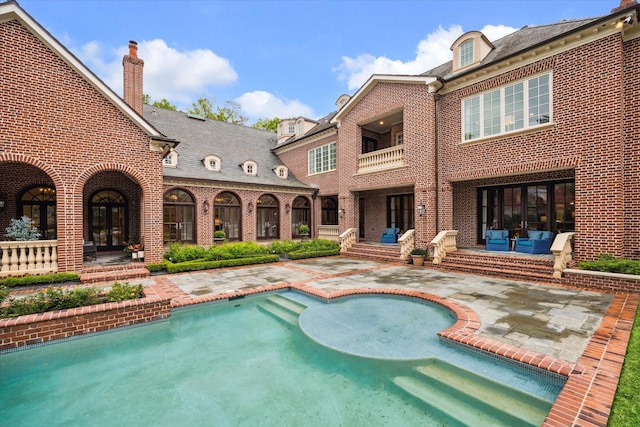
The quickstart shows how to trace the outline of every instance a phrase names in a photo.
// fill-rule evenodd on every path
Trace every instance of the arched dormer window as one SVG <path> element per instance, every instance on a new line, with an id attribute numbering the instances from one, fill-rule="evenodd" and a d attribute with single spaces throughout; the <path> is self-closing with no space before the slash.
<path id="1" fill-rule="evenodd" d="M 163 166 L 166 167 L 170 167 L 175 168 L 177 167 L 178 159 L 178 154 L 175 150 L 171 150 L 163 160 Z"/>
<path id="2" fill-rule="evenodd" d="M 274 171 L 279 178 L 284 179 L 288 179 L 288 168 L 285 166 L 281 165 L 275 168 L 274 167 Z"/>
<path id="3" fill-rule="evenodd" d="M 482 61 L 494 48 L 493 44 L 479 31 L 471 31 L 462 35 L 455 41 L 451 47 L 453 54 L 453 67 L 452 71 L 455 73 L 469 68 L 470 67 L 479 65 Z"/>
<path id="4" fill-rule="evenodd" d="M 256 162 L 251 160 L 247 160 L 240 166 L 244 169 L 245 174 L 255 176 L 258 174 L 258 166 Z"/>
<path id="5" fill-rule="evenodd" d="M 212 155 L 210 155 L 204 158 L 203 161 L 205 168 L 211 171 L 219 172 L 221 168 L 221 160 L 218 156 Z"/>

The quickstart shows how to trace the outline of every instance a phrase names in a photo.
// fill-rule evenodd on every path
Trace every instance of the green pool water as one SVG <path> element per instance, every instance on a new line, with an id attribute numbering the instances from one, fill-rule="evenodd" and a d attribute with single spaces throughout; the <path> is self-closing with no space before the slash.
<path id="1" fill-rule="evenodd" d="M 0 426 L 49 426 L 62 425 L 121 426 L 361 426 L 457 425 L 438 411 L 433 411 L 420 400 L 423 387 L 414 385 L 416 368 L 426 363 L 417 360 L 400 362 L 347 355 L 325 347 L 310 339 L 298 329 L 258 309 L 265 297 L 254 297 L 218 304 L 208 304 L 175 311 L 169 321 L 32 348 L 0 355 Z M 527 378 L 519 371 L 435 342 L 452 355 L 447 359 L 463 363 L 468 358 L 474 370 L 485 373 L 493 370 L 517 381 L 525 381 L 538 394 L 554 400 L 562 385 Z M 428 326 L 438 330 L 452 324 L 451 315 L 437 308 L 426 320 Z M 395 385 L 403 383 L 410 389 L 419 388 L 417 393 L 402 391 Z M 324 304 L 302 299 L 308 304 Z"/>

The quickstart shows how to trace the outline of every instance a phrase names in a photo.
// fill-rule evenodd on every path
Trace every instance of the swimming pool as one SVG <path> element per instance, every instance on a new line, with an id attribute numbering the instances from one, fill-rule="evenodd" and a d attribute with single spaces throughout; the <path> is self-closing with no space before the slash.
<path id="1" fill-rule="evenodd" d="M 430 341 L 424 348 L 433 349 L 434 353 L 411 356 L 400 362 L 396 356 L 363 354 L 340 348 L 343 344 L 324 340 L 340 335 L 335 328 L 347 331 L 349 315 L 337 314 L 360 304 L 370 315 L 377 310 L 389 314 L 399 309 L 410 315 L 415 329 L 442 329 L 454 322 L 449 312 L 437 306 L 404 298 L 374 297 L 345 298 L 330 304 L 293 292 L 286 292 L 283 297 L 310 310 L 299 320 L 305 332 L 275 315 L 267 315 L 264 307 L 273 295 L 239 299 L 226 303 L 201 305 L 175 311 L 168 321 L 0 355 L 0 405 L 3 423 L 10 425 L 266 425 L 438 425 L 456 408 L 443 408 L 444 414 L 425 405 L 425 375 L 455 377 L 477 384 L 490 376 L 516 390 L 525 390 L 528 396 L 548 402 L 549 409 L 563 383 L 439 342 L 430 332 L 427 337 L 409 336 L 408 342 Z M 314 324 L 312 316 L 320 316 L 324 310 L 339 310 L 328 315 L 335 323 L 315 330 L 335 330 L 325 337 L 314 335 L 308 327 Z M 392 340 L 407 331 L 397 329 L 375 337 L 379 345 L 399 348 Z M 448 386 L 433 382 L 430 387 L 442 391 Z M 375 315 L 364 323 L 375 325 Z"/>

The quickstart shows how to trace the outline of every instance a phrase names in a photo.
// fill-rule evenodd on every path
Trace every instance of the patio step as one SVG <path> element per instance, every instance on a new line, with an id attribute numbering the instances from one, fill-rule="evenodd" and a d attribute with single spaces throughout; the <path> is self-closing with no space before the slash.
<path id="1" fill-rule="evenodd" d="M 558 283 L 559 280 L 553 277 L 554 260 L 551 256 L 537 255 L 525 255 L 509 253 L 501 254 L 459 250 L 447 254 L 446 258 L 438 265 L 429 264 L 429 267 L 450 271 L 502 277 L 512 279 L 540 283 Z"/>
<path id="2" fill-rule="evenodd" d="M 425 365 L 417 367 L 413 376 L 400 376 L 393 379 L 394 384 L 429 408 L 429 412 L 433 413 L 445 420 L 447 425 L 540 426 L 552 406 L 551 402 L 451 364 L 441 359 L 433 358 Z"/>
<path id="3" fill-rule="evenodd" d="M 390 244 L 368 243 L 359 242 L 352 245 L 344 255 L 352 258 L 388 262 L 404 262 L 400 257 L 400 245 L 396 244 Z"/>
<path id="4" fill-rule="evenodd" d="M 149 270 L 145 268 L 144 264 L 139 263 L 135 264 L 130 264 L 107 266 L 95 266 L 83 268 L 80 279 L 83 284 L 93 284 L 106 282 L 123 281 L 146 278 L 150 276 Z"/>
<path id="5" fill-rule="evenodd" d="M 273 294 L 266 298 L 265 302 L 258 304 L 258 308 L 278 319 L 295 326 L 298 326 L 298 317 L 306 307 L 305 305 L 279 294 Z"/>

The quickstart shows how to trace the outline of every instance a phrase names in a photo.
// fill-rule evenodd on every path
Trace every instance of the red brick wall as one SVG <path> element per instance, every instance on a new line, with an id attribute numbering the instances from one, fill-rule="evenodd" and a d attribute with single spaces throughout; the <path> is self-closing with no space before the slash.
<path id="1" fill-rule="evenodd" d="M 415 205 L 423 204 L 426 208 L 426 214 L 416 220 L 416 238 L 418 246 L 423 246 L 434 237 L 437 232 L 436 228 L 435 177 L 435 162 L 434 95 L 429 93 L 427 85 L 398 84 L 394 83 L 377 83 L 341 121 L 338 138 L 338 154 L 339 203 L 346 211 L 345 219 L 340 221 L 340 230 L 358 226 L 358 215 L 357 204 L 360 192 L 385 188 L 396 188 L 390 193 L 404 192 L 406 187 L 413 188 L 415 195 Z M 404 159 L 408 167 L 386 172 L 356 176 L 358 157 L 361 153 L 361 138 L 362 134 L 359 124 L 400 108 L 403 110 Z M 378 199 L 376 204 L 375 198 L 366 202 L 366 209 L 371 209 L 377 213 L 373 218 L 368 216 L 366 221 L 367 229 L 366 235 L 381 233 L 383 227 L 373 230 L 369 226 L 370 222 L 380 221 L 380 217 L 386 221 L 386 199 Z"/>
<path id="2" fill-rule="evenodd" d="M 4 350 L 33 344 L 42 343 L 54 340 L 126 326 L 168 318 L 171 313 L 170 299 L 155 296 L 140 299 L 64 310 L 42 314 L 37 314 L 8 319 L 0 319 L 0 350 Z"/>
<path id="3" fill-rule="evenodd" d="M 542 173 L 541 177 L 553 177 L 556 170 L 574 171 L 576 184 L 576 259 L 594 258 L 601 252 L 623 255 L 623 224 L 624 210 L 623 163 L 624 155 L 622 142 L 624 111 L 622 100 L 623 84 L 623 51 L 619 34 L 607 37 L 562 53 L 521 68 L 444 95 L 439 99 L 439 186 L 440 221 L 442 225 L 451 222 L 453 227 L 461 230 L 457 238 L 464 244 L 475 244 L 476 224 L 476 194 L 474 189 L 481 183 L 477 180 L 493 179 L 496 184 L 527 182 L 529 174 Z M 553 127 L 473 144 L 461 145 L 461 101 L 465 98 L 544 71 L 551 71 L 553 75 Z M 451 184 L 454 188 L 453 205 L 449 201 Z"/>
<path id="4" fill-rule="evenodd" d="M 150 152 L 148 136 L 87 81 L 16 21 L 0 23 L 0 94 L 0 170 L 10 172 L 15 180 L 0 180 L 0 195 L 6 197 L 7 205 L 0 213 L 0 224 L 6 224 L 15 213 L 16 188 L 23 187 L 37 179 L 55 185 L 57 197 L 58 262 L 60 271 L 79 271 L 82 267 L 82 239 L 87 235 L 83 194 L 87 183 L 99 173 L 110 172 L 138 188 L 134 229 L 138 227 L 146 246 L 147 262 L 160 262 L 162 255 L 162 176 L 161 153 Z"/>
<path id="5" fill-rule="evenodd" d="M 640 138 L 640 39 L 637 38 L 625 43 L 624 50 L 625 63 L 624 70 L 624 88 L 621 96 L 624 102 L 624 120 L 623 124 L 624 146 L 624 175 L 623 180 L 624 192 L 624 257 L 636 259 L 640 258 L 640 196 Z"/>
<path id="6" fill-rule="evenodd" d="M 241 240 L 246 241 L 256 240 L 256 213 L 257 199 L 265 194 L 270 194 L 278 200 L 279 212 L 280 239 L 291 239 L 291 211 L 287 214 L 285 208 L 286 204 L 293 205 L 293 200 L 299 196 L 304 196 L 311 200 L 311 192 L 290 190 L 286 192 L 255 189 L 240 189 L 213 187 L 207 187 L 199 185 L 171 185 L 167 183 L 164 187 L 165 192 L 177 188 L 185 190 L 194 197 L 196 217 L 195 232 L 196 243 L 200 245 L 213 245 L 214 217 L 215 196 L 223 192 L 230 192 L 236 195 L 241 202 Z M 205 201 L 209 201 L 209 211 L 205 213 L 203 207 Z M 248 212 L 248 202 L 253 203 L 253 212 Z"/>

